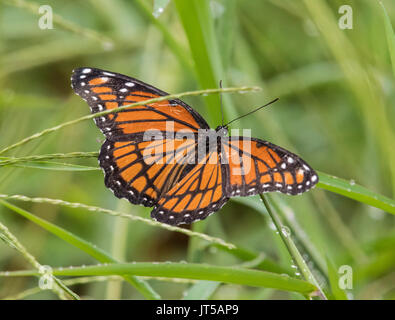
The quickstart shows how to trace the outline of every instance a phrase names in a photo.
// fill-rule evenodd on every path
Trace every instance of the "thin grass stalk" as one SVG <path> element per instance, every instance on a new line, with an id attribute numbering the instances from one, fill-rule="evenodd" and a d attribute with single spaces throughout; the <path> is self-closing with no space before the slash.
<path id="1" fill-rule="evenodd" d="M 0 222 L 0 231 L 3 235 L 2 239 L 6 241 L 10 246 L 18 251 L 35 269 L 39 271 L 39 275 L 42 269 L 43 271 L 43 266 L 39 263 L 33 255 L 29 253 L 23 245 L 19 241 L 9 230 L 5 225 Z M 76 294 L 66 286 L 50 272 L 49 276 L 53 282 L 52 289 L 59 297 L 61 300 L 67 299 L 67 295 L 76 300 L 80 299 L 78 295 Z"/>
<path id="2" fill-rule="evenodd" d="M 27 143 L 33 140 L 66 127 L 79 123 L 83 121 L 88 120 L 95 118 L 122 111 L 128 108 L 154 103 L 162 101 L 167 100 L 177 99 L 186 96 L 194 96 L 206 94 L 213 94 L 223 92 L 221 93 L 240 92 L 258 91 L 261 89 L 258 87 L 239 87 L 237 88 L 207 89 L 205 90 L 192 91 L 164 96 L 152 99 L 148 99 L 142 102 L 138 102 L 131 104 L 119 107 L 115 109 L 107 110 L 93 114 L 87 115 L 61 124 L 51 128 L 46 129 L 40 132 L 26 138 L 12 145 L 0 150 L 0 154 L 2 154 Z"/>
<path id="3" fill-rule="evenodd" d="M 312 273 L 303 258 L 296 246 L 291 238 L 291 234 L 289 228 L 284 226 L 279 218 L 275 212 L 271 210 L 270 206 L 267 200 L 264 195 L 260 194 L 260 198 L 261 198 L 274 224 L 289 252 L 292 258 L 295 262 L 299 270 L 305 279 L 307 281 L 313 284 L 318 290 L 316 293 L 323 299 L 327 300 L 326 296 Z"/>

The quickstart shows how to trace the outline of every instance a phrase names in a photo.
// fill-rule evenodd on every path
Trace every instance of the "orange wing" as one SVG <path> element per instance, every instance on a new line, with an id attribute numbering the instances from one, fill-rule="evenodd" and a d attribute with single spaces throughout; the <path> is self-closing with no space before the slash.
<path id="1" fill-rule="evenodd" d="M 99 162 L 105 174 L 105 185 L 114 192 L 117 197 L 126 199 L 135 204 L 140 204 L 150 207 L 158 203 L 159 198 L 175 184 L 180 178 L 188 173 L 191 169 L 188 160 L 194 156 L 196 145 L 195 141 L 173 140 L 159 140 L 138 142 L 106 140 L 101 149 L 99 157 Z"/>
<path id="2" fill-rule="evenodd" d="M 174 99 L 133 107 L 117 113 L 100 116 L 94 119 L 95 123 L 107 138 L 101 149 L 99 157 L 99 162 L 105 174 L 105 185 L 112 190 L 117 197 L 126 198 L 133 203 L 151 207 L 156 204 L 161 195 L 171 188 L 173 184 L 189 172 L 192 168 L 188 161 L 195 156 L 195 140 L 190 140 L 190 133 L 193 139 L 200 128 L 209 129 L 208 125 L 202 117 L 188 105 L 180 100 Z M 120 74 L 93 68 L 79 68 L 74 70 L 71 78 L 73 90 L 89 104 L 92 114 L 107 110 L 161 96 L 168 94 L 137 79 Z M 144 136 L 151 131 L 161 133 L 161 136 Z M 151 149 L 161 148 L 162 152 L 156 152 L 154 156 L 150 154 Z"/>
<path id="3" fill-rule="evenodd" d="M 224 193 L 223 186 L 226 179 L 226 173 L 220 163 L 218 152 L 216 150 L 209 153 L 197 164 L 190 171 L 159 199 L 158 204 L 151 213 L 151 217 L 158 221 L 173 225 L 183 224 L 184 223 L 189 224 L 197 220 L 201 220 L 218 210 L 230 199 Z"/>
<path id="4" fill-rule="evenodd" d="M 206 122 L 200 115 L 184 102 L 178 99 L 166 100 L 155 103 L 133 107 L 123 111 L 116 113 L 98 117 L 93 120 L 108 140 L 118 141 L 141 140 L 144 133 L 151 129 L 166 133 L 178 132 L 182 130 L 197 133 L 199 128 L 210 128 Z M 81 68 L 73 70 L 72 81 L 72 87 L 76 93 L 82 97 L 90 106 L 92 113 L 96 113 L 101 111 L 118 108 L 118 107 L 166 95 L 167 93 L 136 79 L 120 74 L 93 68 Z"/>
<path id="5" fill-rule="evenodd" d="M 298 195 L 312 188 L 318 181 L 318 176 L 310 166 L 298 156 L 269 142 L 254 138 L 238 137 L 230 137 L 229 140 L 224 140 L 222 153 L 229 167 L 229 181 L 226 187 L 226 194 L 229 196 L 247 196 L 267 192 L 276 191 L 292 195 Z"/>

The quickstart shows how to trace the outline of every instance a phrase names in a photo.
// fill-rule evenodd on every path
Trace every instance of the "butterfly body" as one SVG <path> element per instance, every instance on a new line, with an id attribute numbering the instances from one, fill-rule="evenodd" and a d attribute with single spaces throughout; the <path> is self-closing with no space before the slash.
<path id="1" fill-rule="evenodd" d="M 298 156 L 269 142 L 254 138 L 233 136 L 229 137 L 227 126 L 218 126 L 215 130 L 210 128 L 206 122 L 195 110 L 179 99 L 174 99 L 128 108 L 119 112 L 95 118 L 95 122 L 106 138 L 99 155 L 99 163 L 104 172 L 106 186 L 119 198 L 127 198 L 131 203 L 152 207 L 151 218 L 173 225 L 201 220 L 220 209 L 233 196 L 249 196 L 267 192 L 276 191 L 292 195 L 300 194 L 312 188 L 318 182 L 318 177 L 312 168 Z M 81 68 L 74 70 L 72 77 L 72 86 L 76 93 L 86 100 L 94 113 L 166 95 L 166 93 L 140 81 L 120 74 L 92 68 Z"/>

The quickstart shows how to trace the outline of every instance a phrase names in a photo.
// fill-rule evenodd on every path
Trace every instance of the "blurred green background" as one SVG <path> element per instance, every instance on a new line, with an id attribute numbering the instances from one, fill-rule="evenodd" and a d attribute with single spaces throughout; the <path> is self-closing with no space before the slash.
<path id="1" fill-rule="evenodd" d="M 218 87 L 219 80 L 223 80 L 224 86 L 260 86 L 263 90 L 256 93 L 223 95 L 225 116 L 228 121 L 279 96 L 280 101 L 266 109 L 232 124 L 232 128 L 252 128 L 252 136 L 275 143 L 298 154 L 315 169 L 362 185 L 373 191 L 391 198 L 395 195 L 394 76 L 387 39 L 383 10 L 378 1 L 362 0 L 297 0 L 263 1 L 229 0 L 153 1 L 137 0 L 45 1 L 53 10 L 53 30 L 39 29 L 39 4 L 29 1 L 7 0 L 0 3 L 0 149 L 42 130 L 89 113 L 88 105 L 71 91 L 70 78 L 73 68 L 84 66 L 100 68 L 132 76 L 170 93 Z M 299 198 L 277 194 L 272 197 L 284 210 L 283 218 L 308 264 L 324 287 L 328 284 L 325 260 L 331 260 L 336 270 L 342 265 L 350 265 L 354 272 L 353 289 L 347 290 L 349 299 L 395 299 L 395 221 L 393 216 L 372 207 L 317 188 Z M 108 215 L 47 204 L 11 202 L 93 243 L 123 261 L 187 261 L 229 266 L 242 264 L 241 260 L 200 240 L 193 240 L 182 234 Z M 104 185 L 102 171 L 46 166 L 41 169 L 24 166 L 0 166 L 0 193 L 62 199 L 149 217 L 150 209 L 132 205 L 116 198 Z M 241 201 L 231 201 L 219 212 L 202 223 L 195 224 L 193 229 L 218 237 L 257 253 L 262 253 L 296 277 L 289 255 L 258 197 Z M 41 264 L 59 267 L 95 264 L 96 260 L 1 205 L 0 220 Z M 31 142 L 2 155 L 18 157 L 41 154 L 98 151 L 104 138 L 92 121 L 85 121 Z M 302 299 L 303 295 L 270 289 L 227 284 L 220 284 L 205 298 L 220 299 Z M 82 298 L 141 299 L 142 295 L 126 282 L 99 281 L 71 287 Z M 220 125 L 219 95 L 183 99 L 205 117 L 212 127 Z M 8 297 L 37 286 L 37 278 L 22 277 L 18 278 L 0 278 L 0 298 Z M 0 272 L 31 268 L 21 255 L 0 241 Z M 152 279 L 148 282 L 163 298 L 181 299 L 191 284 Z M 343 30 L 338 27 L 341 5 L 350 5 L 353 10 L 353 28 Z M 97 167 L 97 159 L 68 159 L 60 162 Z M 395 2 L 383 0 L 391 22 L 395 25 Z M 26 298 L 37 299 L 55 299 L 55 295 L 49 291 L 42 291 Z"/>

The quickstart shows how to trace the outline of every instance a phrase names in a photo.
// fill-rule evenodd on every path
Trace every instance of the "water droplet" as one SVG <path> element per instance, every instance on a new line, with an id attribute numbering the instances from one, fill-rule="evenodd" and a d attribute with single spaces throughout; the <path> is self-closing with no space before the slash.
<path id="1" fill-rule="evenodd" d="M 286 237 L 289 237 L 291 233 L 290 229 L 286 226 L 282 226 L 281 230 L 282 234 Z"/>
<path id="2" fill-rule="evenodd" d="M 352 179 L 348 182 L 350 182 L 350 185 L 355 185 L 355 180 Z"/>
<path id="3" fill-rule="evenodd" d="M 153 13 L 154 17 L 157 18 L 163 13 L 164 9 L 163 7 L 160 7 L 156 9 Z"/>

